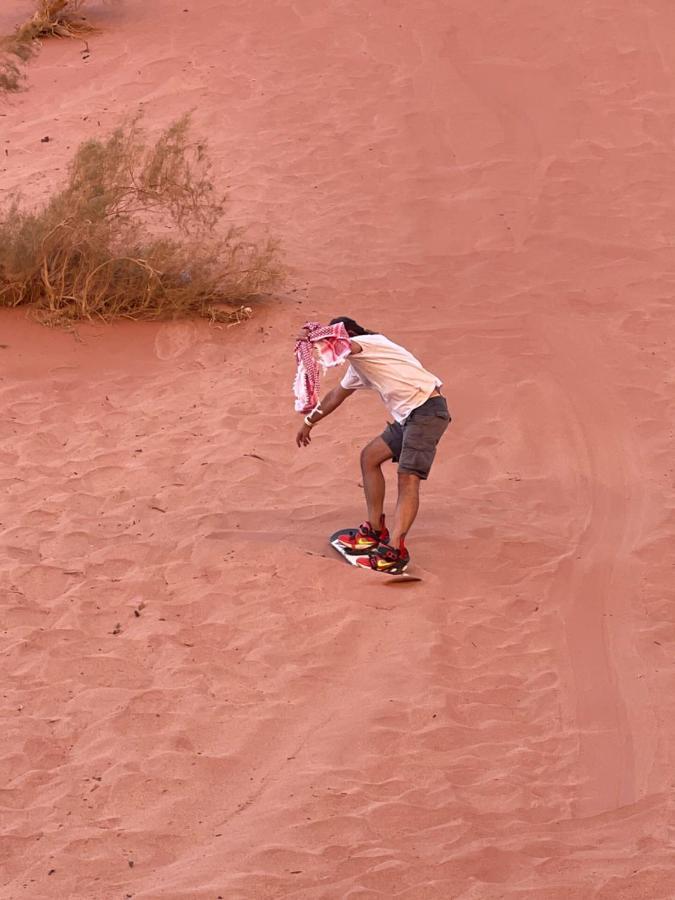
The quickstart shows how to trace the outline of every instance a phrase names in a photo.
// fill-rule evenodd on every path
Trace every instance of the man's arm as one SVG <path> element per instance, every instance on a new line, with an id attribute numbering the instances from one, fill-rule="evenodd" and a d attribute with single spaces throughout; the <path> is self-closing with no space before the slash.
<path id="1" fill-rule="evenodd" d="M 319 421 L 324 418 L 340 406 L 350 395 L 354 393 L 354 389 L 347 389 L 338 384 L 337 386 L 330 390 L 320 402 L 317 408 L 307 415 L 296 437 L 296 442 L 298 446 L 307 446 L 311 441 L 310 433 L 312 428 Z"/>

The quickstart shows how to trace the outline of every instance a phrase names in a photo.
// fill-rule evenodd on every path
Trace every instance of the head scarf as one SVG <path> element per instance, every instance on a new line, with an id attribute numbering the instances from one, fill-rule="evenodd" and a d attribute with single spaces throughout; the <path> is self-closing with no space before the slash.
<path id="1" fill-rule="evenodd" d="M 344 325 L 340 323 L 326 326 L 313 322 L 307 322 L 304 326 L 307 332 L 307 338 L 296 341 L 295 350 L 297 369 L 293 388 L 295 395 L 295 411 L 307 414 L 318 405 L 321 373 L 327 368 L 341 364 L 351 352 L 350 340 Z"/>

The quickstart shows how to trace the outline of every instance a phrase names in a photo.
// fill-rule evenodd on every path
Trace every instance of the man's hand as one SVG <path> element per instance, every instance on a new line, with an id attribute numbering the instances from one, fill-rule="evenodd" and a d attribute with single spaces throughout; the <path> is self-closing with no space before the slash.
<path id="1" fill-rule="evenodd" d="M 338 384 L 337 386 L 327 393 L 318 406 L 308 414 L 314 424 L 317 424 L 338 407 L 348 397 L 353 394 L 355 389 L 347 389 Z M 303 424 L 296 436 L 296 443 L 298 447 L 307 446 L 311 443 L 310 426 L 303 422 Z M 319 406 L 321 411 L 319 414 Z"/>
<path id="2" fill-rule="evenodd" d="M 307 446 L 311 443 L 311 427 L 304 423 L 296 435 L 296 443 L 298 447 Z"/>

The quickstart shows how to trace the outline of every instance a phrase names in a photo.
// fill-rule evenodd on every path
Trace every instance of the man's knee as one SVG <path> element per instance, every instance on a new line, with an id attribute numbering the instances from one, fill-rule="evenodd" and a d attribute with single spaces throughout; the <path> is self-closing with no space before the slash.
<path id="1" fill-rule="evenodd" d="M 375 469 L 380 467 L 382 463 L 391 458 L 392 454 L 390 449 L 380 436 L 372 441 L 362 449 L 360 456 L 360 461 L 362 470 Z"/>
<path id="2" fill-rule="evenodd" d="M 414 494 L 419 493 L 421 478 L 417 474 L 402 472 L 398 472 L 398 483 L 399 493 L 403 493 Z"/>
<path id="3" fill-rule="evenodd" d="M 368 444 L 361 450 L 360 459 L 361 468 L 365 470 L 379 467 L 380 461 L 371 444 Z"/>

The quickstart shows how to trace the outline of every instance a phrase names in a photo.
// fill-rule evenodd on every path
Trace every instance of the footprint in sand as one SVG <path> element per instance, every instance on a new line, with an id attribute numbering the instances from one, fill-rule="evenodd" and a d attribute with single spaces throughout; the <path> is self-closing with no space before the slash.
<path id="1" fill-rule="evenodd" d="M 194 323 L 184 322 L 180 323 L 168 323 L 160 327 L 155 338 L 155 352 L 157 357 L 162 360 L 175 359 L 184 353 L 197 340 L 197 330 Z"/>

